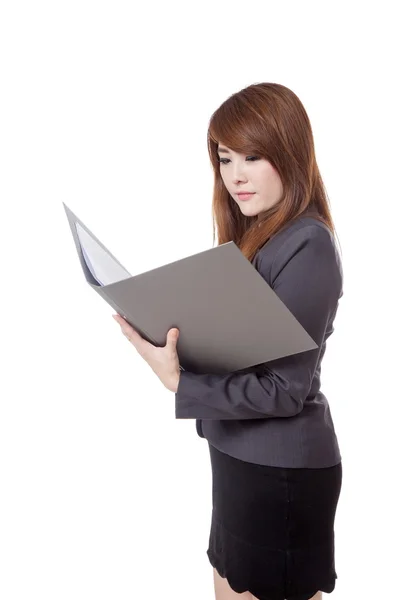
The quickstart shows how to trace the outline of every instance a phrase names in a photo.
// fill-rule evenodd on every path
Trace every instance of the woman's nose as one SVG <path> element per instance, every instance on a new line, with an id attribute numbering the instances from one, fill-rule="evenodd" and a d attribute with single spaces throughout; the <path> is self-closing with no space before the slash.
<path id="1" fill-rule="evenodd" d="M 233 180 L 235 184 L 242 182 L 246 180 L 246 178 L 241 167 L 235 167 L 233 171 Z"/>
<path id="2" fill-rule="evenodd" d="M 246 183 L 247 180 L 246 179 L 244 176 L 238 176 L 233 179 L 234 186 L 235 185 L 242 184 Z"/>
<path id="3" fill-rule="evenodd" d="M 246 180 L 244 169 L 244 164 L 243 166 L 241 163 L 237 163 L 233 165 L 232 170 L 232 174 L 233 180 L 235 184 Z"/>

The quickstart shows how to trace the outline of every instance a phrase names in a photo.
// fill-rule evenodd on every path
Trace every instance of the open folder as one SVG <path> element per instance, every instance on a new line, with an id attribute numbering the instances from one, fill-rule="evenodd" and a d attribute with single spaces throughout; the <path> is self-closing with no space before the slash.
<path id="1" fill-rule="evenodd" d="M 318 348 L 315 342 L 233 241 L 215 247 L 145 272 L 132 276 L 71 210 L 63 202 L 84 275 L 88 284 L 145 339 L 157 347 L 164 346 L 169 329 L 176 326 L 180 331 L 177 348 L 181 369 L 197 373 L 225 374 L 286 356 Z"/>

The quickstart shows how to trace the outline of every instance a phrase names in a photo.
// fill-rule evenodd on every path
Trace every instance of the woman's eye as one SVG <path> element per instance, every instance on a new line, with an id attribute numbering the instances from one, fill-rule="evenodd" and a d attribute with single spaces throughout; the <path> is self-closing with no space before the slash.
<path id="1" fill-rule="evenodd" d="M 219 157 L 218 156 L 218 161 L 222 164 L 227 164 L 227 161 L 230 161 L 230 159 L 223 159 Z M 259 160 L 259 157 L 255 156 L 249 156 L 245 158 L 248 159 L 253 160 L 251 161 Z"/>

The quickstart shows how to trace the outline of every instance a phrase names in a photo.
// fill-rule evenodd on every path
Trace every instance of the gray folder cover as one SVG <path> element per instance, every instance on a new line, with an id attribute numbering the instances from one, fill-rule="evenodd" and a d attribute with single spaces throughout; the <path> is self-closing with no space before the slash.
<path id="1" fill-rule="evenodd" d="M 229 373 L 282 357 L 314 349 L 318 346 L 233 241 L 215 247 L 137 275 L 132 276 L 71 210 L 63 202 L 83 272 L 88 284 L 145 339 L 156 346 L 165 346 L 168 329 L 176 326 L 180 331 L 177 346 L 181 369 L 197 373 Z"/>

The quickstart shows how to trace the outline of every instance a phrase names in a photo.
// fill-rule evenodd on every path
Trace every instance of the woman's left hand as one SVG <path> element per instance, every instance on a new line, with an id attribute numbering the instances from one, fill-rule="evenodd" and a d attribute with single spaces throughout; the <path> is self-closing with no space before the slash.
<path id="1" fill-rule="evenodd" d="M 133 345 L 167 389 L 176 393 L 177 391 L 180 377 L 179 360 L 176 348 L 177 341 L 179 336 L 179 329 L 173 328 L 168 331 L 166 345 L 163 347 L 156 347 L 140 336 L 130 325 L 124 318 L 117 314 L 112 317 L 119 323 L 123 334 Z"/>

